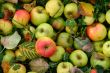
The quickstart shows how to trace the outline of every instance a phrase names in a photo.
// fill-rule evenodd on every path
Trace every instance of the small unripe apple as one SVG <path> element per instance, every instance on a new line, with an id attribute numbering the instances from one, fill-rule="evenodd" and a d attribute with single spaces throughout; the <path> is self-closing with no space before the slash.
<path id="1" fill-rule="evenodd" d="M 12 31 L 13 26 L 11 22 L 9 20 L 1 19 L 0 20 L 0 29 L 2 32 L 2 34 L 7 35 L 11 33 Z"/>
<path id="2" fill-rule="evenodd" d="M 73 67 L 72 63 L 68 62 L 62 62 L 58 64 L 57 69 L 57 73 L 72 73 L 70 71 Z"/>
<path id="3" fill-rule="evenodd" d="M 30 14 L 25 10 L 21 9 L 16 11 L 14 16 L 12 20 L 12 23 L 18 28 L 22 28 L 28 24 L 30 18 Z"/>
<path id="4" fill-rule="evenodd" d="M 46 7 L 46 10 L 49 14 L 51 17 L 56 18 L 62 15 L 64 8 L 64 7 L 63 3 L 59 0 L 49 0 L 46 4 L 45 9 Z"/>
<path id="5" fill-rule="evenodd" d="M 106 20 L 108 23 L 109 25 L 110 23 L 110 8 L 106 13 Z"/>
<path id="6" fill-rule="evenodd" d="M 47 37 L 48 37 L 52 38 L 54 35 L 54 31 L 51 25 L 47 23 L 43 23 L 41 24 L 36 28 L 35 35 L 36 38 Z"/>
<path id="7" fill-rule="evenodd" d="M 56 62 L 60 61 L 62 58 L 65 52 L 65 49 L 61 46 L 57 46 L 56 51 L 50 58 L 51 61 Z"/>
<path id="8" fill-rule="evenodd" d="M 106 17 L 104 13 L 100 13 L 98 19 L 99 22 L 102 23 L 105 21 Z"/>
<path id="9" fill-rule="evenodd" d="M 47 22 L 49 18 L 49 16 L 46 10 L 41 6 L 36 6 L 38 7 L 33 8 L 31 12 L 31 21 L 34 25 L 38 26 L 37 25 Z"/>
<path id="10" fill-rule="evenodd" d="M 83 20 L 86 24 L 86 25 L 90 25 L 94 23 L 95 20 L 93 16 L 85 16 Z"/>
<path id="11" fill-rule="evenodd" d="M 86 54 L 87 53 L 85 53 L 81 50 L 77 50 L 73 51 L 70 55 L 70 57 L 69 57 L 72 62 L 75 66 L 81 67 L 85 66 L 88 62 L 88 58 Z"/>
<path id="12" fill-rule="evenodd" d="M 64 13 L 65 17 L 69 19 L 72 18 L 78 18 L 79 16 L 78 7 L 76 3 L 70 3 L 66 5 L 64 9 Z"/>

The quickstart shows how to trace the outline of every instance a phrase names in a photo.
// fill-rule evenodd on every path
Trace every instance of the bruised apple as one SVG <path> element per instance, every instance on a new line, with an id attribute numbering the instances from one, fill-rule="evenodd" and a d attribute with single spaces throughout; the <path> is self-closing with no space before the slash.
<path id="1" fill-rule="evenodd" d="M 56 44 L 55 43 L 51 38 L 47 37 L 43 37 L 39 38 L 36 42 L 35 46 L 36 52 L 40 55 L 44 57 L 49 57 L 53 55 L 56 51 Z"/>
<path id="2" fill-rule="evenodd" d="M 12 20 L 12 23 L 18 28 L 22 28 L 28 24 L 30 18 L 30 14 L 25 10 L 21 9 L 16 11 L 14 16 Z"/>
<path id="3" fill-rule="evenodd" d="M 106 27 L 102 24 L 100 23 L 94 23 L 91 25 L 87 26 L 86 31 L 88 37 L 93 41 L 98 41 L 102 40 L 106 37 L 107 31 Z"/>

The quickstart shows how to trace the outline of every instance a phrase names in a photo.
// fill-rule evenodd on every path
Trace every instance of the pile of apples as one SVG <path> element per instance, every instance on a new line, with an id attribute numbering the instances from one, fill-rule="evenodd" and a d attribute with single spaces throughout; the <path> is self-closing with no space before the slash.
<path id="1" fill-rule="evenodd" d="M 36 4 L 37 0 L 6 0 L 2 5 L 1 12 L 5 14 L 3 16 L 0 20 L 0 31 L 1 37 L 5 37 L 11 36 L 16 31 L 20 35 L 21 39 L 16 46 L 12 48 L 7 48 L 3 46 L 6 45 L 12 46 L 17 44 L 13 43 L 14 40 L 15 42 L 17 37 L 15 36 L 15 40 L 13 37 L 12 42 L 9 42 L 5 42 L 4 44 L 2 38 L 0 40 L 1 40 L 0 45 L 2 45 L 2 47 L 6 48 L 5 53 L 5 54 L 1 63 L 1 67 L 2 67 L 4 73 L 49 73 L 48 71 L 49 67 L 50 69 L 49 62 L 57 63 L 57 67 L 55 67 L 56 72 L 51 72 L 54 73 L 87 73 L 82 70 L 79 68 L 87 66 L 91 67 L 91 68 L 88 73 L 98 73 L 96 69 L 96 66 L 100 66 L 105 70 L 106 70 L 110 69 L 110 40 L 109 42 L 110 36 L 110 32 L 109 28 L 110 20 L 110 9 L 109 11 L 108 9 L 106 13 L 100 13 L 98 19 L 96 20 L 94 16 L 95 7 L 94 6 L 95 0 L 90 0 L 90 3 L 74 0 L 69 3 L 65 5 L 63 3 L 61 0 L 48 0 L 44 6 L 41 6 Z M 22 3 L 21 8 L 17 9 L 13 6 L 17 4 L 18 3 Z M 34 45 L 30 44 L 24 44 L 22 47 L 22 43 L 24 43 L 25 42 L 35 42 L 34 47 L 31 47 Z M 63 60 L 65 53 L 68 53 L 68 60 L 66 61 Z M 85 35 L 80 31 L 83 26 L 87 27 L 83 31 Z M 28 67 L 25 66 L 27 65 L 23 65 L 23 62 L 25 62 L 28 61 Z M 78 19 L 82 18 L 80 17 L 83 17 L 80 24 L 78 23 Z M 45 69 L 39 67 L 43 65 Z M 42 72 L 38 70 L 41 68 Z M 3 0 L 0 0 L 1 4 Z M 12 44 L 6 44 L 8 43 L 12 43 Z M 13 61 L 17 59 L 19 60 L 15 61 Z M 85 25 L 81 24 L 85 23 Z M 4 40 L 5 41 L 8 39 Z M 90 54 L 89 56 L 87 55 Z"/>

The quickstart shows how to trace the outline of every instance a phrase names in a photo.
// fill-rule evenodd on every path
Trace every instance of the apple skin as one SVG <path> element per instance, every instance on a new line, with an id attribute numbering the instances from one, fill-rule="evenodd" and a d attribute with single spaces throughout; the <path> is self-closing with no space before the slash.
<path id="1" fill-rule="evenodd" d="M 68 62 L 60 62 L 57 66 L 57 73 L 70 73 L 70 71 L 73 67 L 72 63 Z"/>
<path id="2" fill-rule="evenodd" d="M 88 58 L 86 54 L 81 50 L 77 50 L 73 51 L 70 55 L 70 57 L 69 57 L 71 61 L 73 64 L 74 65 L 78 67 L 82 67 L 86 65 L 88 62 Z"/>
<path id="3" fill-rule="evenodd" d="M 105 69 L 105 70 L 108 69 L 109 69 L 110 65 L 110 59 L 106 57 L 103 53 L 95 53 L 97 52 L 93 53 L 90 59 L 90 63 L 93 68 L 94 68 L 98 65 L 99 65 Z"/>
<path id="4" fill-rule="evenodd" d="M 65 48 L 69 48 L 72 47 L 73 43 L 73 39 L 70 34 L 66 32 L 61 32 L 63 33 L 60 33 L 57 39 L 57 45 L 62 46 Z"/>
<path id="5" fill-rule="evenodd" d="M 36 53 L 37 53 L 42 56 L 44 57 L 48 57 L 47 58 L 52 56 L 56 51 L 56 45 L 54 41 L 50 38 L 48 37 L 41 37 L 43 38 L 39 38 L 36 42 L 35 47 Z"/>
<path id="6" fill-rule="evenodd" d="M 36 38 L 47 37 L 48 37 L 52 38 L 54 35 L 54 31 L 51 25 L 47 23 L 43 23 L 39 25 L 36 29 L 35 34 Z"/>
<path id="7" fill-rule="evenodd" d="M 63 30 L 65 26 L 65 24 L 64 26 L 65 22 L 63 18 L 61 17 L 57 17 L 59 18 L 52 19 L 51 22 L 53 28 L 59 31 Z"/>
<path id="8" fill-rule="evenodd" d="M 108 31 L 107 37 L 108 35 L 108 39 L 110 39 L 110 28 Z"/>
<path id="9" fill-rule="evenodd" d="M 76 34 L 78 30 L 78 24 L 77 25 L 76 21 L 74 25 L 72 29 L 71 26 L 66 26 L 65 29 L 67 33 Z"/>
<path id="10" fill-rule="evenodd" d="M 12 20 L 12 23 L 18 28 L 22 28 L 27 25 L 30 19 L 30 15 L 26 10 L 22 9 L 16 11 L 14 16 Z"/>
<path id="11" fill-rule="evenodd" d="M 103 45 L 103 52 L 105 56 L 110 57 L 110 41 L 106 41 Z"/>
<path id="12" fill-rule="evenodd" d="M 97 41 L 93 42 L 94 50 L 97 52 L 103 52 L 103 45 L 105 41 L 103 40 L 99 41 Z"/>
<path id="13" fill-rule="evenodd" d="M 92 4 L 84 2 L 80 2 L 79 6 L 80 12 L 81 15 L 86 16 L 93 16 L 94 8 L 94 6 Z"/>
<path id="14" fill-rule="evenodd" d="M 94 23 L 91 25 L 87 26 L 86 31 L 86 33 L 90 40 L 91 39 L 93 41 L 98 41 L 102 40 L 106 37 L 107 33 L 107 29 L 106 28 L 103 24 L 99 23 Z M 103 33 L 102 34 L 102 32 L 103 32 Z"/>
<path id="15" fill-rule="evenodd" d="M 33 8 L 30 14 L 31 16 L 31 21 L 34 25 L 38 26 L 37 25 L 47 22 L 49 18 L 49 16 L 45 9 L 41 6 L 36 6 L 38 7 Z"/>
<path id="16" fill-rule="evenodd" d="M 13 27 L 12 23 L 8 20 L 2 19 L 0 19 L 0 29 L 2 32 L 2 34 L 7 35 L 11 33 L 13 28 Z"/>
<path id="17" fill-rule="evenodd" d="M 93 16 L 85 16 L 83 20 L 86 24 L 86 25 L 90 25 L 94 23 L 95 20 Z"/>
<path id="18" fill-rule="evenodd" d="M 51 17 L 56 18 L 62 15 L 64 8 L 64 7 L 63 3 L 59 0 L 49 0 L 46 4 L 45 8 L 47 12 L 48 12 Z"/>
<path id="19" fill-rule="evenodd" d="M 80 15 L 78 11 L 78 7 L 76 3 L 70 3 L 66 5 L 64 9 L 64 14 L 67 19 L 75 18 L 75 19 L 79 17 Z"/>
<path id="20" fill-rule="evenodd" d="M 28 3 L 32 1 L 33 0 L 20 0 L 21 2 Z"/>
<path id="21" fill-rule="evenodd" d="M 104 13 L 100 13 L 98 19 L 99 22 L 102 23 L 105 21 L 106 17 Z"/>
<path id="22" fill-rule="evenodd" d="M 110 8 L 106 13 L 106 20 L 108 23 L 109 25 L 110 23 Z"/>
<path id="23" fill-rule="evenodd" d="M 54 62 L 57 62 L 61 60 L 64 53 L 65 53 L 65 49 L 61 46 L 57 46 L 57 48 L 55 49 L 57 49 L 55 53 L 50 57 L 50 60 Z"/>
<path id="24" fill-rule="evenodd" d="M 90 73 L 98 73 L 97 70 L 98 69 L 92 69 L 91 68 Z"/>

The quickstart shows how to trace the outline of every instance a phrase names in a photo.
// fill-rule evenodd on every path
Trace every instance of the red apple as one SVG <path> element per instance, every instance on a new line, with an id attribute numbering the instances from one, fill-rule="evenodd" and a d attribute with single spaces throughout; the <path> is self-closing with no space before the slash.
<path id="1" fill-rule="evenodd" d="M 93 41 L 98 41 L 102 40 L 106 37 L 107 31 L 106 27 L 102 24 L 100 23 L 94 23 L 94 24 L 87 26 L 86 32 L 88 37 Z"/>
<path id="2" fill-rule="evenodd" d="M 92 69 L 91 68 L 90 73 L 97 73 L 97 70 L 96 69 Z"/>
<path id="3" fill-rule="evenodd" d="M 22 28 L 28 24 L 30 18 L 30 14 L 25 10 L 21 9 L 22 10 L 18 10 L 16 11 L 14 16 L 12 20 L 13 24 L 18 28 Z"/>
<path id="4" fill-rule="evenodd" d="M 56 51 L 56 44 L 55 43 L 51 38 L 47 37 L 43 37 L 39 38 L 36 42 L 35 48 L 37 53 L 42 56 L 45 57 L 49 57 L 53 55 Z"/>

